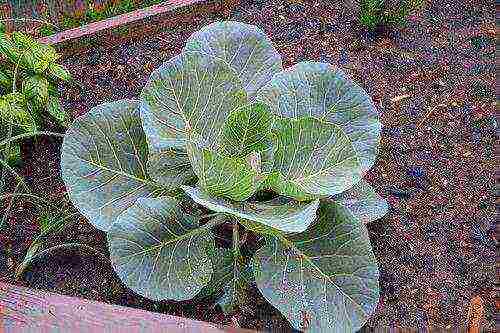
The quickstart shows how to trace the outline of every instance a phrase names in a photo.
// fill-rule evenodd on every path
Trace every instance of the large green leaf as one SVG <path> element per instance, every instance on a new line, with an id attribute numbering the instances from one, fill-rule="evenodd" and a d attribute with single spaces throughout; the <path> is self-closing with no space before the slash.
<path id="1" fill-rule="evenodd" d="M 49 95 L 48 88 L 49 84 L 48 80 L 44 77 L 40 75 L 34 75 L 22 81 L 22 91 L 26 98 L 31 101 L 33 106 L 38 110 L 44 107 L 47 103 Z"/>
<path id="2" fill-rule="evenodd" d="M 163 191 L 158 185 L 151 181 L 147 175 L 146 164 L 148 154 L 146 140 L 139 115 L 137 102 L 130 100 L 123 100 L 114 102 L 102 104 L 92 109 L 86 114 L 76 119 L 67 132 L 63 141 L 61 163 L 62 177 L 67 187 L 69 196 L 75 206 L 88 218 L 90 223 L 100 230 L 107 231 L 118 216 L 135 202 L 137 198 L 152 196 Z"/>
<path id="3" fill-rule="evenodd" d="M 233 21 L 227 21 L 223 22 L 216 22 L 206 26 L 191 36 L 186 43 L 184 51 L 197 51 L 209 56 L 216 57 L 222 59 L 236 71 L 240 80 L 249 96 L 253 95 L 277 73 L 282 70 L 282 64 L 281 57 L 272 44 L 270 39 L 266 36 L 264 32 L 255 26 Z"/>
<path id="4" fill-rule="evenodd" d="M 387 212 L 389 208 L 387 201 L 377 194 L 367 181 L 361 180 L 352 188 L 346 191 L 332 197 L 332 200 L 336 203 L 345 207 L 357 218 L 364 223 L 368 223 L 376 220 L 384 216 Z"/>
<path id="5" fill-rule="evenodd" d="M 173 190 L 193 179 L 195 175 L 192 168 L 186 151 L 182 149 L 172 148 L 164 149 L 160 151 L 152 147 L 149 152 L 147 167 L 150 177 L 155 181 L 167 188 Z"/>
<path id="6" fill-rule="evenodd" d="M 213 271 L 211 261 L 204 249 L 215 246 L 209 224 L 199 227 L 196 219 L 182 212 L 178 201 L 168 196 L 158 198 L 141 198 L 133 205 L 120 215 L 108 233 L 108 240 L 112 264 L 120 279 L 130 288 L 141 295 L 154 300 L 170 299 L 183 300 L 192 298 L 210 281 Z"/>
<path id="7" fill-rule="evenodd" d="M 231 313 L 242 301 L 246 290 L 253 281 L 253 273 L 250 265 L 244 261 L 242 257 L 237 257 L 231 249 L 215 248 L 208 253 L 211 259 L 214 272 L 211 280 L 200 292 L 197 297 L 207 297 L 213 295 L 222 294 L 217 299 L 216 303 L 220 305 L 222 309 L 225 313 Z"/>
<path id="8" fill-rule="evenodd" d="M 289 236 L 277 235 L 266 235 L 266 245 L 258 250 L 254 258 L 253 269 L 257 285 L 264 297 L 284 315 L 296 329 L 308 328 L 307 332 L 337 332 L 341 333 L 356 332 L 366 321 L 378 303 L 379 293 L 377 261 L 372 251 L 366 227 L 347 210 L 335 204 L 322 202 L 318 212 L 318 220 L 306 232 Z M 309 319 L 304 324 L 304 318 Z"/>
<path id="9" fill-rule="evenodd" d="M 314 221 L 319 203 L 319 199 L 308 203 L 302 203 L 284 198 L 279 198 L 265 202 L 236 202 L 214 197 L 199 189 L 187 186 L 182 186 L 182 189 L 197 203 L 217 212 L 227 213 L 240 218 L 259 223 L 272 229 L 271 231 L 277 232 L 281 231 L 288 232 L 302 232 Z M 264 227 L 262 231 L 266 231 Z"/>
<path id="10" fill-rule="evenodd" d="M 170 178 L 159 177 L 155 175 L 169 175 L 171 166 L 161 162 L 166 155 L 176 154 L 176 158 L 180 164 L 185 165 L 189 162 L 186 152 L 186 144 L 188 139 L 195 141 L 198 146 L 215 151 L 219 144 L 220 131 L 225 120 L 231 112 L 246 103 L 246 94 L 233 70 L 220 59 L 204 56 L 199 53 L 187 52 L 173 58 L 164 64 L 152 74 L 141 94 L 141 116 L 148 143 L 154 162 L 149 164 L 149 172 L 155 180 L 170 186 Z M 192 176 L 192 171 L 187 167 L 181 178 L 188 178 Z"/>
<path id="11" fill-rule="evenodd" d="M 29 112 L 26 104 L 26 100 L 24 95 L 18 92 L 14 92 L 0 97 L 0 119 L 2 122 L 2 124 L 12 124 L 16 128 L 20 128 L 26 132 L 35 132 L 37 129 L 37 124 L 35 116 Z"/>
<path id="12" fill-rule="evenodd" d="M 196 141 L 200 147 L 216 150 L 219 144 L 218 140 L 213 140 L 219 137 L 219 133 L 226 118 L 231 112 L 246 103 L 246 95 L 237 76 L 231 68 L 221 60 L 193 52 L 185 52 L 164 63 L 161 67 L 152 73 L 148 82 L 141 93 L 141 115 L 149 144 L 160 149 L 176 148 L 185 149 L 187 139 Z"/>
<path id="13" fill-rule="evenodd" d="M 310 199 L 308 195 L 321 196 L 331 195 L 342 192 L 349 188 L 361 178 L 360 174 L 358 158 L 349 139 L 337 125 L 306 116 L 297 119 L 291 118 L 276 119 L 274 126 L 277 139 L 274 154 L 274 161 L 273 170 L 283 177 L 276 177 L 269 180 L 271 188 L 282 195 L 293 197 L 299 200 Z"/>
<path id="14" fill-rule="evenodd" d="M 371 99 L 363 89 L 348 78 L 342 70 L 325 63 L 307 62 L 302 62 L 291 67 L 280 73 L 276 74 L 273 78 L 258 94 L 257 99 L 262 101 L 269 105 L 274 113 L 281 116 L 295 118 L 303 116 L 312 116 L 338 125 L 349 138 L 361 163 L 360 167 L 362 175 L 373 166 L 377 154 L 380 136 L 381 125 L 379 121 L 377 112 Z"/>

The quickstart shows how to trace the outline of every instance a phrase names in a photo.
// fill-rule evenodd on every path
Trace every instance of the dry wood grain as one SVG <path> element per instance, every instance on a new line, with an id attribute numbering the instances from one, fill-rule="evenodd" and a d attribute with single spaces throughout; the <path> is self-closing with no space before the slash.
<path id="1" fill-rule="evenodd" d="M 62 296 L 43 291 L 20 287 L 0 282 L 0 332 L 4 333 L 33 331 L 34 332 L 154 332 L 168 332 L 177 333 L 198 332 L 202 333 L 245 332 L 239 329 L 218 327 L 214 324 L 173 316 L 86 300 L 73 297 Z"/>
<path id="2" fill-rule="evenodd" d="M 142 20 L 148 17 L 160 14 L 186 6 L 201 2 L 206 0 L 170 0 L 157 5 L 152 6 L 109 18 L 104 20 L 95 22 L 60 32 L 50 36 L 40 38 L 39 41 L 46 44 L 55 44 L 74 39 L 84 36 L 91 35 L 103 30 L 125 25 L 137 21 Z"/>

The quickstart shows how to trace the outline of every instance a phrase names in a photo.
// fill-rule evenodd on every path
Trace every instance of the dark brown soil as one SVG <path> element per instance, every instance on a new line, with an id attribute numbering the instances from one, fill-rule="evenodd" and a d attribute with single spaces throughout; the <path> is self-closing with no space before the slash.
<path id="1" fill-rule="evenodd" d="M 358 7 L 349 1 L 315 1 L 315 6 L 297 1 L 242 1 L 240 5 L 215 11 L 196 6 L 197 12 L 182 12 L 162 17 L 161 31 L 144 33 L 136 29 L 132 33 L 70 50 L 62 59 L 80 85 L 62 87 L 65 109 L 77 116 L 104 102 L 137 97 L 152 70 L 179 52 L 190 34 L 215 20 L 232 19 L 257 25 L 266 31 L 284 57 L 285 67 L 304 60 L 326 61 L 341 66 L 372 95 L 379 108 L 384 127 L 379 158 L 368 178 L 378 192 L 390 202 L 391 209 L 385 217 L 369 225 L 370 236 L 381 270 L 381 296 L 378 309 L 362 331 L 369 331 L 377 327 L 446 328 L 466 326 L 471 298 L 480 296 L 484 304 L 483 326 L 488 330 L 494 330 L 495 292 L 494 180 L 495 106 L 495 10 L 491 2 L 441 0 L 426 5 L 422 11 L 411 17 L 406 27 L 385 30 L 377 34 L 365 33 L 356 21 Z M 136 295 L 123 286 L 107 261 L 83 251 L 61 251 L 35 263 L 21 281 L 13 281 L 13 273 L 39 229 L 36 209 L 30 203 L 15 201 L 6 228 L 0 232 L 0 279 L 16 284 L 53 291 L 57 293 L 226 324 L 233 322 L 210 300 L 199 302 L 153 302 Z M 25 164 L 19 170 L 27 179 L 32 191 L 57 203 L 65 196 L 65 189 L 59 174 L 60 138 L 43 138 L 24 149 Z M 261 330 L 290 331 L 289 326 L 281 315 L 265 303 L 257 291 L 251 290 L 246 305 L 233 316 L 241 326 Z M 46 246 L 70 242 L 80 242 L 92 246 L 108 256 L 105 236 L 80 217 L 70 222 L 66 231 L 49 239 Z"/>

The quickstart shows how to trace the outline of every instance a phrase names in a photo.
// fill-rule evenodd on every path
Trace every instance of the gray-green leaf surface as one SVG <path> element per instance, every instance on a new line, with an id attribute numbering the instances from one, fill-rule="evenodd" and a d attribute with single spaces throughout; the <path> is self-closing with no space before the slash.
<path id="1" fill-rule="evenodd" d="M 273 201 L 263 202 L 236 202 L 214 197 L 199 189 L 187 186 L 182 186 L 182 189 L 196 202 L 216 212 L 227 213 L 240 218 L 260 223 L 275 230 L 287 232 L 302 232 L 314 221 L 319 203 L 319 199 L 308 203 L 303 203 L 283 198 L 278 198 Z"/>
<path id="2" fill-rule="evenodd" d="M 139 200 L 119 217 L 108 233 L 108 240 L 112 264 L 120 279 L 130 288 L 139 294 L 148 298 L 156 300 L 168 299 L 185 300 L 193 297 L 210 281 L 213 271 L 211 262 L 205 250 L 208 246 L 214 248 L 213 236 L 208 226 L 199 227 L 196 219 L 182 212 L 178 201 L 169 197 L 145 198 Z"/>
<path id="3" fill-rule="evenodd" d="M 141 114 L 148 143 L 158 151 L 171 148 L 185 149 L 187 140 L 196 141 L 199 146 L 212 150 L 216 150 L 223 123 L 231 112 L 246 103 L 246 94 L 235 72 L 222 60 L 194 52 L 184 52 L 166 62 L 158 69 L 152 73 L 148 82 L 141 93 Z"/>
<path id="4" fill-rule="evenodd" d="M 72 202 L 93 225 L 100 230 L 107 231 L 118 216 L 135 202 L 137 198 L 153 196 L 164 190 L 148 178 L 146 167 L 148 153 L 146 141 L 139 115 L 137 102 L 132 100 L 123 100 L 104 104 L 93 108 L 86 114 L 76 119 L 66 133 L 62 147 L 61 166 L 62 176 Z"/>
<path id="5" fill-rule="evenodd" d="M 199 31 L 195 32 L 188 40 L 184 49 L 186 51 L 196 51 L 206 55 L 223 59 L 237 74 L 244 88 L 250 97 L 254 95 L 259 89 L 271 79 L 274 74 L 282 70 L 282 63 L 280 55 L 273 46 L 271 41 L 262 30 L 255 26 L 239 22 L 229 21 L 223 22 L 216 22 L 206 26 Z"/>
<path id="6" fill-rule="evenodd" d="M 342 333 L 355 332 L 363 325 L 374 310 L 378 302 L 379 293 L 377 261 L 372 251 L 366 227 L 346 209 L 333 203 L 323 202 L 318 211 L 318 220 L 304 233 L 289 235 L 266 235 L 266 245 L 258 250 L 254 258 L 253 269 L 257 285 L 264 297 L 284 315 L 296 329 L 308 328 L 307 332 L 337 332 Z"/>
<path id="7" fill-rule="evenodd" d="M 377 154 L 380 136 L 381 125 L 373 101 L 361 87 L 349 79 L 343 71 L 327 63 L 309 62 L 301 62 L 275 75 L 269 83 L 261 89 L 257 95 L 257 99 L 269 105 L 274 113 L 281 116 L 295 118 L 302 116 L 312 116 L 338 125 L 349 138 L 361 163 L 360 168 L 362 176 L 373 165 Z"/>
<path id="8" fill-rule="evenodd" d="M 387 201 L 379 195 L 375 191 L 366 180 L 362 180 L 355 184 L 354 187 L 331 198 L 334 202 L 345 207 L 345 208 L 349 209 L 352 214 L 365 224 L 376 220 L 384 216 L 388 211 L 389 207 Z"/>

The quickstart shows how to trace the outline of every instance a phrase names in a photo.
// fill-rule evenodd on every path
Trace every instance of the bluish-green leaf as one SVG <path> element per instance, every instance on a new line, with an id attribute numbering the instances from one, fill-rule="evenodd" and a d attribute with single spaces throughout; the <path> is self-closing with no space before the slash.
<path id="1" fill-rule="evenodd" d="M 319 199 L 308 203 L 302 203 L 284 198 L 280 197 L 276 199 L 265 202 L 236 202 L 214 197 L 199 189 L 186 186 L 182 186 L 182 189 L 197 203 L 204 206 L 213 211 L 230 214 L 234 216 L 261 224 L 277 232 L 302 232 L 314 221 L 319 203 Z"/>
<path id="2" fill-rule="evenodd" d="M 266 235 L 266 245 L 258 250 L 254 258 L 253 269 L 257 285 L 264 297 L 286 317 L 296 329 L 303 329 L 309 332 L 337 332 L 342 333 L 355 332 L 364 324 L 375 309 L 379 298 L 378 270 L 377 262 L 372 250 L 366 227 L 347 210 L 336 204 L 323 202 L 318 211 L 318 220 L 303 233 L 288 236 L 278 235 Z"/>
<path id="3" fill-rule="evenodd" d="M 332 123 L 319 120 L 312 117 L 301 117 L 297 119 L 291 118 L 276 119 L 274 126 L 277 139 L 274 154 L 273 170 L 279 174 L 271 184 L 273 190 L 283 195 L 292 197 L 298 200 L 310 199 L 307 195 L 320 196 L 327 196 L 342 192 L 361 179 L 358 157 L 349 139 L 340 128 Z"/>
<path id="4" fill-rule="evenodd" d="M 282 70 L 282 63 L 280 55 L 273 46 L 271 41 L 262 30 L 255 26 L 239 22 L 229 21 L 223 22 L 216 22 L 206 26 L 192 35 L 186 43 L 184 51 L 196 51 L 206 55 L 223 59 L 236 73 L 248 95 L 252 96 L 277 73 Z"/>
<path id="5" fill-rule="evenodd" d="M 152 151 L 150 148 L 147 166 L 148 171 L 151 178 L 163 186 L 172 190 L 176 189 L 181 185 L 186 183 L 193 179 L 195 176 L 186 151 L 182 149 L 172 148 L 157 151 L 153 149 Z"/>
<path id="6" fill-rule="evenodd" d="M 357 218 L 364 223 L 368 223 L 381 218 L 388 212 L 389 207 L 387 201 L 375 192 L 368 182 L 362 180 L 348 190 L 332 197 L 332 200 L 336 203 L 346 208 Z"/>
<path id="7" fill-rule="evenodd" d="M 139 115 L 137 102 L 130 100 L 123 100 L 114 102 L 102 104 L 92 109 L 86 114 L 76 119 L 67 132 L 63 141 L 61 163 L 62 177 L 66 185 L 70 199 L 73 203 L 88 219 L 90 223 L 100 230 L 107 231 L 119 215 L 133 204 L 139 197 L 148 197 L 166 191 L 155 183 L 151 181 L 147 174 L 146 165 L 148 154 L 146 140 Z"/>
<path id="8" fill-rule="evenodd" d="M 199 53 L 187 52 L 173 58 L 165 63 L 153 73 L 141 94 L 141 115 L 147 139 L 153 162 L 149 163 L 148 171 L 155 180 L 167 186 L 171 186 L 171 176 L 166 177 L 157 175 L 169 175 L 171 171 L 170 164 L 162 162 L 166 155 L 176 159 L 180 164 L 187 165 L 189 161 L 186 154 L 186 144 L 188 140 L 194 141 L 201 147 L 215 151 L 219 144 L 220 131 L 225 120 L 231 112 L 246 103 L 246 94 L 233 70 L 220 59 L 203 56 Z M 192 177 L 192 172 L 187 166 L 182 172 L 182 180 Z"/>
<path id="9" fill-rule="evenodd" d="M 170 299 L 179 300 L 191 299 L 210 281 L 213 271 L 211 261 L 205 251 L 205 247 L 214 247 L 214 240 L 209 226 L 199 227 L 196 219 L 181 211 L 178 200 L 168 197 L 141 198 L 133 205 L 121 214 L 111 228 L 107 236 L 110 250 L 112 264 L 119 277 L 126 285 L 137 293 L 148 298 L 156 300 Z"/>
<path id="10" fill-rule="evenodd" d="M 152 73 L 148 82 L 141 93 L 141 115 L 149 144 L 158 150 L 172 148 L 185 149 L 187 139 L 197 142 L 200 147 L 215 150 L 219 144 L 218 140 L 220 131 L 225 120 L 231 112 L 246 103 L 246 95 L 236 74 L 224 61 L 194 52 L 185 52 L 164 63 L 161 67 Z"/>
<path id="11" fill-rule="evenodd" d="M 214 272 L 211 280 L 200 292 L 197 297 L 206 297 L 221 294 L 215 302 L 220 305 L 223 311 L 227 314 L 232 312 L 236 306 L 243 302 L 245 291 L 253 281 L 253 273 L 250 265 L 240 260 L 236 259 L 231 249 L 215 248 L 209 253 L 212 263 Z"/>
<path id="12" fill-rule="evenodd" d="M 363 89 L 347 77 L 342 70 L 326 63 L 308 62 L 302 62 L 291 67 L 280 73 L 276 74 L 270 82 L 259 92 L 257 99 L 269 105 L 274 113 L 283 117 L 296 118 L 303 116 L 312 116 L 319 119 L 330 122 L 340 127 L 351 142 L 360 161 L 361 176 L 374 164 L 378 149 L 381 126 L 373 101 Z"/>

